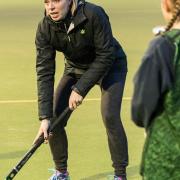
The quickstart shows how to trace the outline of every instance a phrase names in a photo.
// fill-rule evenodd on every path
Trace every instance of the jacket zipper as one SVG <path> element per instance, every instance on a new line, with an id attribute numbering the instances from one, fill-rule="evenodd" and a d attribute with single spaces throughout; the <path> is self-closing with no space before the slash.
<path id="1" fill-rule="evenodd" d="M 66 24 L 64 23 L 65 28 L 66 32 L 69 42 L 71 42 L 71 39 L 69 35 L 68 36 L 68 32 Z"/>
<path id="2" fill-rule="evenodd" d="M 64 24 L 67 36 L 69 43 L 69 50 L 73 51 L 73 49 L 71 39 L 68 33 L 67 27 L 65 23 Z"/>

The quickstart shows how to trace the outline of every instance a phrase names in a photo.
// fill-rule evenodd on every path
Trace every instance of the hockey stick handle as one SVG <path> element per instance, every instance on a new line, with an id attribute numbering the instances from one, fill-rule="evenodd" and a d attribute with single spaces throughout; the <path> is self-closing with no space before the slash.
<path id="1" fill-rule="evenodd" d="M 20 170 L 30 158 L 34 153 L 41 145 L 44 141 L 44 135 L 42 134 L 35 143 L 30 149 L 23 157 L 18 163 L 10 172 L 7 176 L 6 179 L 7 180 L 12 180 Z M 60 115 L 50 126 L 48 130 L 48 133 L 53 132 L 53 131 L 58 124 L 65 118 L 67 114 L 69 114 L 72 110 L 67 107 Z"/>

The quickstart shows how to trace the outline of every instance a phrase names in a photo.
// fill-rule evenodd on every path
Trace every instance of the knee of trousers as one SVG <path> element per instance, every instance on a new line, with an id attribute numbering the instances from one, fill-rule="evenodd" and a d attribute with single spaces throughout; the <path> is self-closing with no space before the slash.
<path id="1" fill-rule="evenodd" d="M 118 113 L 117 115 L 114 113 L 107 113 L 109 112 L 102 114 L 102 117 L 106 128 L 108 129 L 112 129 L 116 128 L 121 125 L 121 121 L 120 116 Z"/>

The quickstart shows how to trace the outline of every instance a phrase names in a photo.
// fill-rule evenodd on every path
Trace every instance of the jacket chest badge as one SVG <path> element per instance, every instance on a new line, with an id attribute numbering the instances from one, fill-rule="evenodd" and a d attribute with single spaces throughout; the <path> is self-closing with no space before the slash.
<path id="1" fill-rule="evenodd" d="M 85 34 L 85 29 L 81 29 L 80 34 L 83 34 L 81 35 Z"/>

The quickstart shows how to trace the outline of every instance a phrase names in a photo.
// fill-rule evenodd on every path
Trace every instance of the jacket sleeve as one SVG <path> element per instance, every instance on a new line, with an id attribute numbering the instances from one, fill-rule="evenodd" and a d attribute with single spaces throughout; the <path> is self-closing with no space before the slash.
<path id="1" fill-rule="evenodd" d="M 39 119 L 41 120 L 47 118 L 52 118 L 53 114 L 53 102 L 54 84 L 55 64 L 55 53 L 56 53 L 52 46 L 50 44 L 48 38 L 48 33 L 44 31 L 48 31 L 48 27 L 47 27 L 41 22 L 38 27 L 36 35 L 36 40 L 35 40 L 37 56 L 36 57 L 36 63 L 37 81 L 38 101 L 38 107 Z"/>
<path id="2" fill-rule="evenodd" d="M 105 13 L 103 9 L 99 7 L 95 7 L 98 8 L 94 10 L 92 19 L 93 31 L 93 36 L 95 52 L 95 59 L 89 68 L 82 76 L 74 86 L 74 89 L 77 89 L 79 94 L 83 96 L 84 97 L 88 92 L 105 74 L 111 67 L 115 58 L 114 59 L 113 44 L 113 38 L 111 28 L 108 17 Z"/>
<path id="3" fill-rule="evenodd" d="M 174 55 L 174 50 L 167 40 L 160 38 L 162 39 L 157 39 L 151 42 L 150 46 L 143 58 L 142 63 L 134 79 L 134 92 L 132 100 L 132 104 L 131 108 L 132 118 L 136 125 L 147 128 L 151 122 L 158 109 L 162 108 L 162 104 L 163 96 L 168 90 L 171 87 L 173 79 L 173 67 L 172 62 Z"/>

